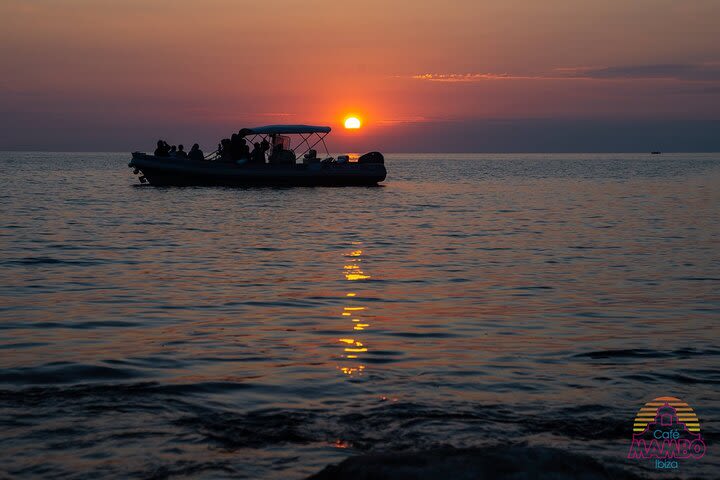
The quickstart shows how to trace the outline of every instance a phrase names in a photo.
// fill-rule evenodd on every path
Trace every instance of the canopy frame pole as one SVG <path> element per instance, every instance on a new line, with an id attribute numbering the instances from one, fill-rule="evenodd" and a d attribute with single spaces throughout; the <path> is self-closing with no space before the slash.
<path id="1" fill-rule="evenodd" d="M 313 148 L 321 142 L 322 142 L 326 153 L 329 157 L 329 152 L 325 143 L 324 139 L 329 133 L 322 133 L 314 132 L 306 135 L 305 137 L 303 133 L 298 134 L 303 140 L 299 145 L 291 150 L 298 155 L 297 151 L 304 143 L 308 148 L 300 153 L 299 155 L 303 155 Z M 315 134 L 318 138 L 314 143 L 310 144 L 310 140 L 313 136 Z"/>
<path id="2" fill-rule="evenodd" d="M 318 143 L 322 142 L 323 145 L 325 149 L 326 155 L 328 156 L 330 155 L 328 150 L 324 139 L 328 134 L 329 133 L 322 133 L 324 134 L 318 133 L 314 134 L 318 136 L 318 140 L 310 146 L 310 150 L 311 149 L 317 145 Z"/>
<path id="3" fill-rule="evenodd" d="M 327 156 L 330 157 L 330 155 L 329 151 L 325 142 L 325 136 L 327 136 L 327 134 L 326 134 L 322 136 L 321 136 L 319 141 L 322 141 L 322 143 L 325 149 L 326 153 Z"/>
<path id="4" fill-rule="evenodd" d="M 296 151 L 305 143 L 308 147 L 308 151 L 312 148 L 309 143 L 308 140 L 312 135 L 313 134 L 308 134 L 307 137 L 303 135 L 305 134 L 299 133 L 301 134 L 297 134 L 302 138 L 303 141 L 299 143 L 296 147 L 292 149 L 294 153 L 298 153 Z M 307 152 L 302 152 L 303 154 Z"/>
<path id="5" fill-rule="evenodd" d="M 254 144 L 258 139 L 259 136 L 261 142 L 267 140 L 267 136 L 266 135 L 258 134 L 252 134 L 244 137 L 245 138 L 249 141 L 249 143 L 253 145 L 253 150 L 254 148 Z M 267 160 L 267 157 L 263 151 L 263 155 Z"/>
<path id="6" fill-rule="evenodd" d="M 307 146 L 307 149 L 302 151 L 299 155 L 303 155 L 321 143 L 325 150 L 326 156 L 330 156 L 329 150 L 325 141 L 325 137 L 331 132 L 327 131 L 320 132 L 316 131 L 311 131 L 309 132 L 296 132 L 271 134 L 274 135 L 286 136 L 291 135 L 297 135 L 303 140 L 294 148 L 289 149 L 297 156 L 300 149 L 303 144 Z M 268 133 L 259 133 L 249 132 L 242 136 L 253 144 L 260 138 L 264 141 L 268 141 Z M 313 135 L 317 136 L 317 140 L 312 143 Z M 330 131 L 329 127 L 326 128 Z"/>

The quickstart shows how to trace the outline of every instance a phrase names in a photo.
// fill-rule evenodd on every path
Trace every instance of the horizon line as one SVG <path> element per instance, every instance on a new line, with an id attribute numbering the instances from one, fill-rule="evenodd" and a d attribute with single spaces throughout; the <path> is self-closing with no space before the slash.
<path id="1" fill-rule="evenodd" d="M 451 154 L 455 155 L 460 154 L 644 154 L 653 154 L 653 152 L 661 152 L 658 154 L 720 154 L 720 150 L 695 150 L 691 151 L 667 150 L 641 150 L 619 151 L 610 150 L 580 151 L 525 151 L 521 150 L 519 151 L 392 151 L 380 152 L 384 155 L 430 154 Z M 94 150 L 27 150 L 19 149 L 1 150 L 0 148 L 0 153 L 77 153 L 82 154 L 99 153 L 108 154 L 106 153 L 133 154 L 132 150 L 108 150 L 104 151 Z M 362 154 L 362 152 L 351 152 L 332 152 L 336 154 Z"/>

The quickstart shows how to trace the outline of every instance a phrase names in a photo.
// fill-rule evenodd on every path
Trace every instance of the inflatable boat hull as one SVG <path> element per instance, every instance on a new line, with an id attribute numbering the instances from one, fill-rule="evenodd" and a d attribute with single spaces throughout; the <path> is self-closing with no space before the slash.
<path id="1" fill-rule="evenodd" d="M 274 165 L 270 164 L 252 165 L 239 165 L 208 161 L 200 161 L 167 157 L 159 157 L 135 152 L 128 166 L 136 169 L 141 176 L 141 181 L 146 180 L 149 184 L 157 186 L 374 186 L 386 179 L 386 170 L 383 163 L 349 163 Z"/>

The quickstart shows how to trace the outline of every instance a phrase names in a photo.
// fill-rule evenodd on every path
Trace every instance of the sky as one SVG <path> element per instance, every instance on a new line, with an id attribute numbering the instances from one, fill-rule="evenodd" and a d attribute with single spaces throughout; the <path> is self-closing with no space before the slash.
<path id="1" fill-rule="evenodd" d="M 210 152 L 221 138 L 244 127 L 278 123 L 307 123 L 333 126 L 330 145 L 333 151 L 441 152 L 720 151 L 720 0 L 400 0 L 339 1 L 335 0 L 140 0 L 0 0 L 0 150 L 124 151 L 151 150 L 158 137 L 173 144 L 198 142 Z M 361 119 L 364 127 L 353 132 L 342 128 L 343 119 L 352 113 Z"/>

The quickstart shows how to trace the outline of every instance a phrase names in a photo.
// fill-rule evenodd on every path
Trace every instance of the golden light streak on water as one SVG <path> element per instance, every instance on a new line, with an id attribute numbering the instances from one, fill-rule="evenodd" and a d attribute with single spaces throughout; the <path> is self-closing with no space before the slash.
<path id="1" fill-rule="evenodd" d="M 369 275 L 365 275 L 361 272 L 357 272 L 359 273 L 351 274 L 347 274 L 346 276 L 347 280 L 353 281 L 360 280 L 365 280 L 371 278 Z"/>
<path id="2" fill-rule="evenodd" d="M 340 366 L 338 367 L 343 374 L 350 376 L 363 374 L 365 367 L 360 361 L 360 354 L 368 353 L 368 349 L 363 342 L 354 338 L 340 338 L 339 341 L 345 345 L 341 358 L 352 361 L 354 366 Z M 362 261 L 361 257 L 364 251 L 360 249 L 356 249 L 343 255 L 349 257 L 348 264 L 343 265 L 343 270 L 346 280 L 351 281 L 367 280 L 371 277 L 363 272 L 358 264 Z M 356 332 L 365 330 L 371 324 L 361 322 L 361 313 L 367 310 L 367 307 L 351 304 L 343 308 L 342 317 L 352 317 L 352 330 Z M 353 301 L 357 300 L 357 293 L 353 292 L 349 292 L 344 295 Z M 361 242 L 352 242 L 357 246 Z"/>

